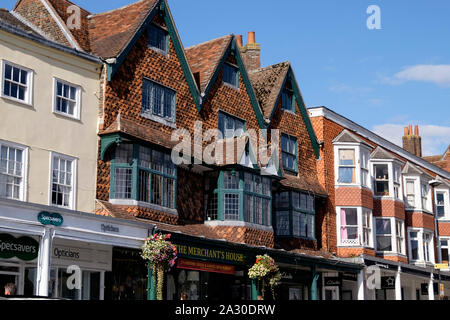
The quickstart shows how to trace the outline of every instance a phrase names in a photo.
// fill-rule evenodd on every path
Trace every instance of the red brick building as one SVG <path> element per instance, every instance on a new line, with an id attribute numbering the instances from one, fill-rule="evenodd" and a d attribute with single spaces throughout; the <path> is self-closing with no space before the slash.
<path id="1" fill-rule="evenodd" d="M 367 285 L 358 291 L 359 299 L 434 299 L 437 293 L 432 294 L 432 284 L 438 277 L 434 268 L 435 263 L 448 262 L 448 239 L 447 222 L 449 210 L 449 172 L 421 158 L 422 146 L 417 126 L 413 135 L 412 126 L 406 128 L 402 148 L 393 144 L 361 126 L 325 107 L 309 108 L 312 122 L 318 138 L 322 143 L 318 174 L 321 181 L 329 194 L 327 201 L 327 223 L 322 224 L 322 229 L 330 230 L 322 240 L 322 246 L 339 256 L 358 261 L 364 261 L 367 267 L 378 265 L 386 269 L 383 273 L 385 279 L 392 278 L 392 284 L 384 285 L 376 290 L 369 290 Z M 428 285 L 429 291 L 425 290 Z"/>

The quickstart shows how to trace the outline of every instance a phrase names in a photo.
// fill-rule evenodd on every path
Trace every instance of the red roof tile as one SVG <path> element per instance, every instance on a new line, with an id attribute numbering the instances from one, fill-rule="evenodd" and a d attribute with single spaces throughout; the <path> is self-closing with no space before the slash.
<path id="1" fill-rule="evenodd" d="M 200 79 L 200 91 L 204 93 L 217 67 L 227 48 L 234 36 L 232 35 L 228 35 L 223 37 L 211 40 L 185 49 L 186 55 L 193 74 L 199 73 Z"/>

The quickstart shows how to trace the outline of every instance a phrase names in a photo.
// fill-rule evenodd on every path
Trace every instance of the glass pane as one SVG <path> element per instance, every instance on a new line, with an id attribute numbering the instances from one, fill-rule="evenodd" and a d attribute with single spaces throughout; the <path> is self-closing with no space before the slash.
<path id="1" fill-rule="evenodd" d="M 130 164 L 133 162 L 133 145 L 131 144 L 125 144 L 123 143 L 119 145 L 121 146 L 116 147 L 115 158 L 115 162 L 117 163 Z"/>
<path id="2" fill-rule="evenodd" d="M 385 234 L 383 235 L 391 234 L 391 220 L 389 219 L 377 219 L 376 222 L 376 233 L 379 235 Z"/>
<path id="3" fill-rule="evenodd" d="M 357 221 L 357 209 L 344 209 L 345 211 L 345 225 L 351 225 L 353 226 L 358 224 Z"/>
<path id="4" fill-rule="evenodd" d="M 292 192 L 292 201 L 293 207 L 299 209 L 300 207 L 300 194 L 297 192 Z"/>
<path id="5" fill-rule="evenodd" d="M 339 176 L 338 181 L 342 183 L 355 183 L 355 170 L 354 168 L 340 167 L 339 170 Z"/>
<path id="6" fill-rule="evenodd" d="M 355 151 L 353 150 L 339 150 L 339 155 L 340 165 L 355 165 Z"/>
<path id="7" fill-rule="evenodd" d="M 253 175 L 249 173 L 245 173 L 244 175 L 244 179 L 245 191 L 252 192 L 253 190 L 253 179 L 252 181 Z"/>
<path id="8" fill-rule="evenodd" d="M 160 175 L 154 174 L 151 175 L 152 186 L 151 190 L 152 192 L 151 203 L 158 205 L 163 205 L 163 179 Z"/>
<path id="9" fill-rule="evenodd" d="M 14 67 L 13 70 L 13 81 L 18 82 L 20 81 L 20 69 Z"/>
<path id="10" fill-rule="evenodd" d="M 376 179 L 387 180 L 389 179 L 388 169 L 388 165 L 384 164 L 374 165 L 375 177 Z"/>
<path id="11" fill-rule="evenodd" d="M 276 221 L 276 234 L 280 236 L 289 235 L 289 224 L 290 226 L 289 219 L 289 212 L 281 211 L 276 213 L 277 220 Z"/>
<path id="12" fill-rule="evenodd" d="M 224 197 L 224 215 L 225 220 L 239 220 L 239 195 L 237 194 L 225 194 Z"/>
<path id="13" fill-rule="evenodd" d="M 11 66 L 7 64 L 5 64 L 5 78 L 11 80 L 12 78 L 12 66 Z"/>
<path id="14" fill-rule="evenodd" d="M 140 146 L 139 149 L 139 166 L 149 169 L 151 168 L 151 149 L 146 147 Z"/>
<path id="15" fill-rule="evenodd" d="M 279 208 L 288 208 L 289 206 L 289 192 L 281 192 L 283 193 L 279 193 L 276 198 L 276 206 Z"/>
<path id="16" fill-rule="evenodd" d="M 392 251 L 391 237 L 389 236 L 377 236 L 377 251 Z"/>
<path id="17" fill-rule="evenodd" d="M 416 240 L 411 240 L 410 243 L 411 243 L 411 247 L 412 259 L 414 260 L 418 260 L 419 256 L 418 251 L 418 241 Z"/>

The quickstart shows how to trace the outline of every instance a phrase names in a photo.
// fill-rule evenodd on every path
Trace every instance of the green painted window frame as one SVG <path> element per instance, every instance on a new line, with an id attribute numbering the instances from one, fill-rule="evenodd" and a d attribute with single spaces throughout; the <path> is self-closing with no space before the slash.
<path id="1" fill-rule="evenodd" d="M 239 84 L 240 72 L 239 67 L 230 63 L 226 62 L 225 62 L 222 67 L 222 82 L 231 87 L 238 90 L 239 88 Z M 234 69 L 235 73 L 236 71 L 235 79 L 235 83 L 230 83 L 226 81 L 225 80 L 225 68 Z"/>
<path id="2" fill-rule="evenodd" d="M 148 29 L 148 48 L 152 48 L 151 49 L 163 54 L 167 56 L 169 54 L 170 42 L 170 35 L 168 31 L 162 27 L 154 23 L 150 23 Z M 152 45 L 150 41 L 151 37 L 152 30 L 154 30 L 163 34 L 164 34 L 165 40 L 164 38 L 165 46 L 165 50 L 163 50 L 157 47 Z"/>
<path id="3" fill-rule="evenodd" d="M 286 88 L 282 90 L 281 97 L 281 104 L 282 110 L 287 111 L 294 113 L 296 113 L 296 109 L 295 96 L 293 90 L 287 89 Z M 285 104 L 285 96 L 287 95 L 290 101 L 290 105 L 287 107 Z"/>
<path id="4" fill-rule="evenodd" d="M 280 139 L 282 159 L 282 165 L 283 169 L 294 173 L 298 173 L 298 141 L 297 137 L 293 136 L 283 133 L 281 133 L 281 139 Z M 291 153 L 283 150 L 283 146 L 282 141 L 283 137 L 287 138 L 289 142 L 294 142 L 294 153 Z M 295 157 L 294 163 L 294 167 L 292 168 L 285 166 L 283 159 L 284 159 L 284 154 L 290 155 Z"/>
<path id="5" fill-rule="evenodd" d="M 272 219 L 274 223 L 274 229 L 276 237 L 292 238 L 296 238 L 308 240 L 316 240 L 316 233 L 315 229 L 316 225 L 315 198 L 312 199 L 313 209 L 309 211 L 308 198 L 305 198 L 307 202 L 306 209 L 294 206 L 294 193 L 299 193 L 299 202 L 300 204 L 301 195 L 311 196 L 310 194 L 303 192 L 290 190 L 288 191 L 284 191 L 276 194 L 274 204 L 275 202 L 273 213 L 274 211 L 274 215 Z M 301 234 L 297 235 L 294 234 L 294 214 L 303 214 L 308 218 L 312 217 L 313 224 L 312 228 L 313 234 L 312 238 L 307 232 L 306 236 L 302 236 Z M 278 212 L 282 213 L 289 212 L 289 230 L 288 235 L 282 234 L 281 236 L 278 232 L 277 223 L 277 216 Z M 279 206 L 278 199 L 281 193 L 284 193 L 287 192 L 289 201 L 288 200 L 287 206 Z M 308 219 L 306 223 L 308 226 Z"/>
<path id="6" fill-rule="evenodd" d="M 171 175 L 164 172 L 166 167 L 163 160 L 162 172 L 150 168 L 144 167 L 139 165 L 139 160 L 140 148 L 144 147 L 149 149 L 151 154 L 150 163 L 153 163 L 153 151 L 160 152 L 165 156 L 169 154 L 168 152 L 150 145 L 142 145 L 138 143 L 130 143 L 133 147 L 132 155 L 132 159 L 130 163 L 116 163 L 116 151 L 115 149 L 111 160 L 110 187 L 110 199 L 119 200 L 134 200 L 138 202 L 144 203 L 161 207 L 162 208 L 172 209 L 177 210 L 177 167 L 174 165 L 174 175 Z M 151 196 L 152 174 L 160 176 L 164 178 L 162 184 L 162 192 L 164 197 L 166 197 L 165 191 L 165 183 L 166 179 L 172 179 L 174 183 L 173 207 L 169 207 L 151 202 Z M 115 189 L 116 185 L 116 170 L 117 168 L 132 169 L 131 196 L 130 198 L 117 198 Z M 149 198 L 150 202 L 140 200 L 139 193 L 139 171 L 146 171 L 149 175 L 149 179 L 150 193 Z"/>
<path id="7" fill-rule="evenodd" d="M 272 226 L 272 179 L 260 175 L 261 179 L 265 179 L 269 179 L 269 184 L 270 196 L 250 191 L 245 191 L 245 173 L 252 175 L 252 184 L 256 175 L 256 174 L 245 171 L 239 171 L 234 169 L 232 170 L 226 170 L 220 171 L 218 181 L 218 188 L 213 192 L 218 194 L 218 210 L 217 221 L 240 221 L 254 224 L 262 226 Z M 267 224 L 257 223 L 251 220 L 246 222 L 245 215 L 245 195 L 251 196 L 253 199 L 253 209 L 252 216 L 255 217 L 255 199 L 260 198 L 269 201 L 268 207 L 267 220 Z M 239 195 L 239 220 L 233 220 L 225 219 L 225 194 Z M 225 173 L 229 172 L 238 176 L 238 189 L 225 189 Z M 261 182 L 261 190 L 263 190 L 263 180 Z M 263 206 L 262 201 L 261 204 Z"/>

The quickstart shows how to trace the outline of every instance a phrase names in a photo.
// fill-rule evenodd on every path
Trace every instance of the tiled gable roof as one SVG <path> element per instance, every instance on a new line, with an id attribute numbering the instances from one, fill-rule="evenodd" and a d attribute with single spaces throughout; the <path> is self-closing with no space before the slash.
<path id="1" fill-rule="evenodd" d="M 228 35 L 205 42 L 185 49 L 185 52 L 191 69 L 193 74 L 199 73 L 200 78 L 200 91 L 204 93 L 206 89 L 214 74 L 214 73 L 234 36 L 232 35 Z"/>
<path id="2" fill-rule="evenodd" d="M 110 11 L 94 15 L 89 17 L 89 32 L 91 48 L 92 53 L 103 58 L 117 57 L 130 41 L 135 34 L 155 7 L 159 0 L 143 0 L 124 7 Z"/>
<path id="3" fill-rule="evenodd" d="M 81 15 L 80 20 L 81 24 L 80 28 L 68 28 L 73 37 L 84 51 L 88 52 L 90 51 L 89 30 L 89 22 L 88 18 L 91 13 L 84 9 L 79 6 Z M 58 15 L 62 18 L 61 19 L 67 23 L 70 19 L 73 13 L 73 12 L 69 10 L 69 14 L 67 9 L 72 5 L 78 6 L 72 2 L 67 0 L 47 0 L 53 7 Z"/>
<path id="4" fill-rule="evenodd" d="M 402 171 L 402 174 L 422 175 L 425 175 L 431 178 L 433 178 L 432 176 L 427 173 L 417 166 L 416 166 L 409 162 L 408 161 Z"/>
<path id="5" fill-rule="evenodd" d="M 399 159 L 389 152 L 380 147 L 378 147 L 371 153 L 370 157 L 371 159 L 388 160 L 399 160 Z"/>
<path id="6" fill-rule="evenodd" d="M 290 67 L 290 62 L 284 62 L 278 64 L 263 68 L 252 71 L 248 74 L 251 81 L 259 102 L 263 110 L 265 118 L 270 118 L 271 115 L 287 74 Z"/>
<path id="7" fill-rule="evenodd" d="M 15 16 L 15 15 L 11 14 L 8 10 L 4 9 L 0 9 L 0 22 L 4 23 L 15 28 L 20 29 L 26 32 L 35 36 L 41 37 L 41 35 L 24 23 Z"/>
<path id="8" fill-rule="evenodd" d="M 285 175 L 283 179 L 280 182 L 281 185 L 287 188 L 292 189 L 299 191 L 304 191 L 318 195 L 325 196 L 327 197 L 328 195 L 327 191 L 321 186 L 316 176 L 303 176 L 299 177 L 295 176 Z"/>
<path id="9" fill-rule="evenodd" d="M 373 147 L 370 145 L 366 142 L 358 137 L 347 129 L 344 129 L 333 141 L 333 143 L 357 143 L 364 144 L 370 147 Z"/>

